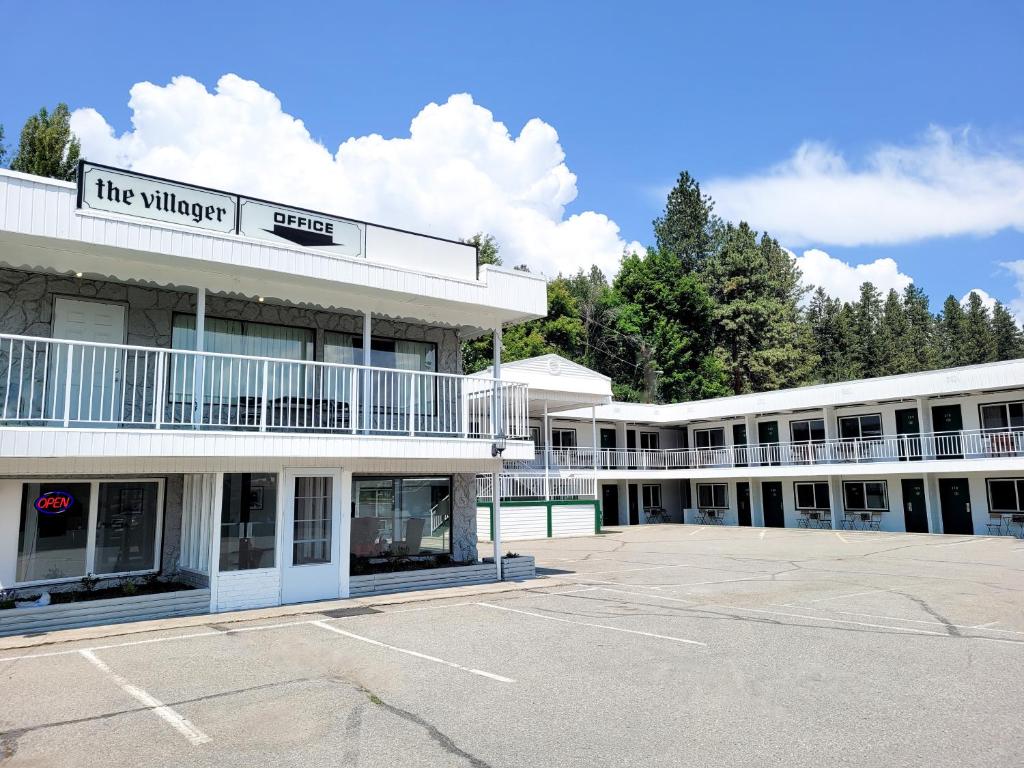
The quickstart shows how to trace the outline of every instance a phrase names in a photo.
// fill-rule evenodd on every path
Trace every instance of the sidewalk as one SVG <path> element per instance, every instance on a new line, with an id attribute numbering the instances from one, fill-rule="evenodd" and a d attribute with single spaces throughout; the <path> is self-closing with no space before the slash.
<path id="1" fill-rule="evenodd" d="M 551 588 L 575 581 L 541 576 L 527 581 L 513 581 L 422 590 L 367 597 L 339 599 L 220 613 L 205 613 L 200 615 L 103 625 L 47 632 L 37 635 L 17 635 L 0 638 L 0 651 L 31 648 L 56 644 L 215 624 L 220 625 L 321 613 L 332 610 L 366 608 L 502 593 L 534 589 L 542 586 Z"/>

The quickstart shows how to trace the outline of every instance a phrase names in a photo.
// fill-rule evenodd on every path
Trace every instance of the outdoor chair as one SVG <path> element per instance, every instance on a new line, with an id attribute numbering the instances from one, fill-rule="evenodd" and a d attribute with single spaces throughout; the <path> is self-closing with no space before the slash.
<path id="1" fill-rule="evenodd" d="M 351 532 L 351 551 L 354 555 L 367 557 L 381 554 L 381 547 L 378 541 L 382 521 L 375 517 L 356 517 L 352 519 Z"/>

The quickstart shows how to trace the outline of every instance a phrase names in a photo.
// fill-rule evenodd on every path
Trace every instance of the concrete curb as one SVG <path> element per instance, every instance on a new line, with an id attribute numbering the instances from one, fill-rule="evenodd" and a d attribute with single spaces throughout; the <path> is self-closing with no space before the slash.
<path id="1" fill-rule="evenodd" d="M 0 638 L 0 651 L 40 647 L 50 645 L 209 625 L 221 625 L 317 614 L 333 610 L 394 605 L 522 591 L 543 587 L 552 587 L 576 583 L 570 579 L 539 576 L 527 581 L 513 581 L 432 589 L 365 597 L 360 597 L 228 612 L 96 626 L 25 635 L 17 635 Z"/>

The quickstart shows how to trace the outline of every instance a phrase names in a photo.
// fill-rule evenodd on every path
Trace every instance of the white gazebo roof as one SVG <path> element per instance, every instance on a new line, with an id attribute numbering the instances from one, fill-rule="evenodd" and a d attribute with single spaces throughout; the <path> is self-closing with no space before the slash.
<path id="1" fill-rule="evenodd" d="M 548 354 L 502 364 L 502 379 L 526 384 L 529 388 L 530 415 L 542 414 L 546 405 L 549 412 L 562 411 L 610 404 L 612 400 L 611 379 L 557 354 Z M 476 375 L 491 377 L 493 369 L 489 368 Z"/>

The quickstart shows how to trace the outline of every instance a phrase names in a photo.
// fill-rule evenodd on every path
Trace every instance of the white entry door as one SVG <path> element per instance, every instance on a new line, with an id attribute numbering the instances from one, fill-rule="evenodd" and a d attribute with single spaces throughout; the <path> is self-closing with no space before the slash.
<path id="1" fill-rule="evenodd" d="M 61 348 L 50 355 L 50 391 L 55 399 L 54 416 L 63 416 L 65 395 L 69 394 L 68 418 L 74 422 L 110 423 L 122 421 L 121 385 L 122 381 L 123 351 L 106 347 L 78 346 Z M 125 344 L 125 306 L 117 304 L 57 297 L 54 304 L 52 338 L 61 340 L 86 341 L 104 344 Z M 65 390 L 68 375 L 71 377 L 70 390 Z"/>
<path id="2" fill-rule="evenodd" d="M 340 595 L 341 565 L 341 470 L 300 469 L 285 471 L 284 506 L 284 548 L 282 584 L 282 602 L 289 603 L 334 598 Z"/>

